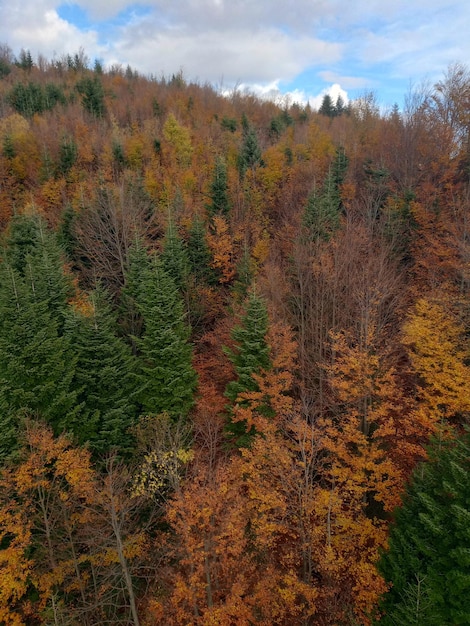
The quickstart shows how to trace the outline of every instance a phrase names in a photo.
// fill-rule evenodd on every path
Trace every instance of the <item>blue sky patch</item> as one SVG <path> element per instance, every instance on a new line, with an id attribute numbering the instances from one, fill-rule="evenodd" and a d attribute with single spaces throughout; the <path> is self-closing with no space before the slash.
<path id="1" fill-rule="evenodd" d="M 72 24 L 81 30 L 88 30 L 94 27 L 88 16 L 86 11 L 76 4 L 65 3 L 59 6 L 56 10 L 60 18 Z"/>

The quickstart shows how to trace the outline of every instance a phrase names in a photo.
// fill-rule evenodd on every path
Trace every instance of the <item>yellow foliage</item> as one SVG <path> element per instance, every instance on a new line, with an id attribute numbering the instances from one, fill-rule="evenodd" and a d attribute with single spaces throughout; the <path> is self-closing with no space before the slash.
<path id="1" fill-rule="evenodd" d="M 3 141 L 8 134 L 14 139 L 20 138 L 28 133 L 30 128 L 30 124 L 26 118 L 14 112 L 13 114 L 1 119 L 0 120 L 0 136 Z"/>
<path id="2" fill-rule="evenodd" d="M 270 236 L 268 230 L 263 230 L 258 238 L 255 243 L 252 250 L 252 256 L 255 262 L 258 267 L 263 264 L 266 260 L 269 254 Z"/>
<path id="3" fill-rule="evenodd" d="M 163 134 L 165 138 L 175 151 L 176 159 L 178 164 L 185 168 L 190 167 L 193 150 L 189 129 L 179 124 L 174 116 L 171 112 L 167 118 L 163 127 Z"/>
<path id="4" fill-rule="evenodd" d="M 423 298 L 417 301 L 414 311 L 405 324 L 403 342 L 408 347 L 412 364 L 421 381 L 420 388 L 421 399 L 429 414 L 429 418 L 435 425 L 443 419 L 468 419 L 470 412 L 470 369 L 466 363 L 469 351 L 464 328 L 440 303 Z"/>

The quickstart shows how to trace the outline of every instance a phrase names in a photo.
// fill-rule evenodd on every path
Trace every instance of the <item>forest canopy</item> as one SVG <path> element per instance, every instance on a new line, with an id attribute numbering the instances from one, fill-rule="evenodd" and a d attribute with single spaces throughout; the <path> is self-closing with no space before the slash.
<path id="1" fill-rule="evenodd" d="M 37 61 L 25 50 L 16 59 L 3 45 L 0 54 L 0 625 L 63 625 L 351 625 L 436 623 L 465 624 L 470 611 L 468 545 L 468 426 L 470 407 L 470 69 L 454 63 L 436 85 L 408 94 L 404 110 L 382 111 L 372 93 L 346 104 L 325 99 L 319 111 L 297 104 L 278 104 L 235 90 L 228 96 L 178 75 L 156 79 L 123 67 L 90 66 L 85 54 Z M 443 540 L 451 521 L 455 530 L 450 543 Z"/>

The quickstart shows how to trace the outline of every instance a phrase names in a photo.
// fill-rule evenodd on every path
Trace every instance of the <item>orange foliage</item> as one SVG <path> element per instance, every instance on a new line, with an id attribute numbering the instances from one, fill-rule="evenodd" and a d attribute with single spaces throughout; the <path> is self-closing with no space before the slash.
<path id="1" fill-rule="evenodd" d="M 229 232 L 229 228 L 226 220 L 221 216 L 214 216 L 211 232 L 207 235 L 207 241 L 213 256 L 212 267 L 220 273 L 219 282 L 223 284 L 232 282 L 236 274 L 234 255 L 234 242 Z"/>

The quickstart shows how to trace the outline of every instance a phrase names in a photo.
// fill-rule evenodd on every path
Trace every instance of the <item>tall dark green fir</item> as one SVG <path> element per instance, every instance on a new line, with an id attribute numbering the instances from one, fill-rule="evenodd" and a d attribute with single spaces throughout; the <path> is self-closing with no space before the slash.
<path id="1" fill-rule="evenodd" d="M 389 549 L 381 558 L 379 569 L 390 586 L 390 590 L 383 598 L 381 607 L 386 613 L 379 623 L 385 626 L 394 626 L 399 624 L 442 625 L 462 625 L 470 623 L 470 435 L 468 432 L 452 441 L 436 441 L 429 452 L 429 460 L 416 469 L 403 497 L 403 506 L 396 511 L 395 522 L 390 532 Z"/>
<path id="2" fill-rule="evenodd" d="M 129 346 L 116 334 L 117 324 L 111 308 L 109 297 L 100 287 L 89 295 L 87 308 L 80 310 L 74 309 L 70 311 L 66 329 L 76 358 L 75 374 L 72 382 L 81 406 L 80 417 L 80 430 L 77 434 L 80 442 L 88 442 L 92 450 L 97 453 L 104 453 L 112 449 L 123 452 L 129 449 L 130 440 L 129 429 L 133 425 L 137 412 L 136 402 L 134 398 L 136 385 L 135 372 L 136 365 Z"/>
<path id="3" fill-rule="evenodd" d="M 258 374 L 263 370 L 271 369 L 270 349 L 266 339 L 268 328 L 268 315 L 266 305 L 263 299 L 254 293 L 251 293 L 248 298 L 244 315 L 241 317 L 240 324 L 233 328 L 232 337 L 235 343 L 235 350 L 225 348 L 225 352 L 232 363 L 237 377 L 227 385 L 225 395 L 233 405 L 241 393 L 247 391 L 258 391 L 258 385 L 252 374 Z M 245 421 L 233 422 L 229 417 L 226 430 L 231 441 L 240 447 L 249 445 L 255 433 L 247 431 Z M 266 407 L 267 412 L 270 408 Z"/>
<path id="4" fill-rule="evenodd" d="M 143 412 L 150 414 L 159 414 L 165 412 L 175 418 L 187 415 L 193 404 L 197 378 L 192 365 L 192 348 L 189 341 L 190 329 L 185 319 L 183 302 L 173 279 L 164 268 L 161 260 L 155 258 L 143 277 L 139 299 L 139 305 L 144 324 L 144 331 L 141 339 L 137 342 L 140 353 L 140 385 L 139 398 Z"/>

